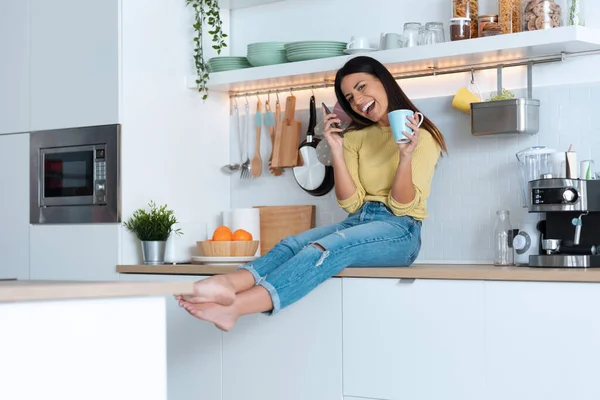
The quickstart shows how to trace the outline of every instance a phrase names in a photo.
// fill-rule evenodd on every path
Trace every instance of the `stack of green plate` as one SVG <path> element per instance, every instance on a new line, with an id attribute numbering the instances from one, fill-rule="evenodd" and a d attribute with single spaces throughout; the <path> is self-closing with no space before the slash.
<path id="1" fill-rule="evenodd" d="M 285 42 L 260 42 L 258 43 L 252 43 L 247 46 L 248 52 L 248 56 L 247 56 L 249 63 L 253 66 L 261 66 L 284 63 L 288 62 L 286 57 Z"/>
<path id="2" fill-rule="evenodd" d="M 220 56 L 212 58 L 208 61 L 208 65 L 211 72 L 218 72 L 238 69 L 247 68 L 251 67 L 251 66 L 246 57 L 224 56 Z"/>
<path id="3" fill-rule="evenodd" d="M 300 61 L 323 58 L 341 56 L 345 55 L 344 53 L 347 43 L 334 41 L 303 41 L 299 42 L 295 42 L 289 43 L 284 46 L 286 51 L 286 56 L 289 61 Z"/>

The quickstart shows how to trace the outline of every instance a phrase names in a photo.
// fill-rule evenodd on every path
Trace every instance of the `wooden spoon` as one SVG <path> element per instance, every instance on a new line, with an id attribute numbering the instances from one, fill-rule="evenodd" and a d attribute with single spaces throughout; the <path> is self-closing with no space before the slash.
<path id="1" fill-rule="evenodd" d="M 251 165 L 251 172 L 253 177 L 257 177 L 261 175 L 262 171 L 262 160 L 260 154 L 260 141 L 262 122 L 262 114 L 261 110 L 262 106 L 260 98 L 257 103 L 256 119 L 255 123 L 256 127 L 256 144 L 255 153 Z"/>

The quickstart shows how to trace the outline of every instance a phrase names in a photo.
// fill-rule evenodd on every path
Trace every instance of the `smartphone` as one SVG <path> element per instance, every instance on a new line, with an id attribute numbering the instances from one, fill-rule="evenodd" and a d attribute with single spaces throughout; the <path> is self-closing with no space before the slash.
<path id="1" fill-rule="evenodd" d="M 322 105 L 324 109 L 326 114 L 331 114 L 331 112 L 329 108 L 328 108 L 324 102 L 322 102 Z M 333 123 L 333 127 L 338 129 L 342 129 L 339 123 Z M 343 136 L 343 132 L 338 132 L 338 133 L 342 138 Z"/>

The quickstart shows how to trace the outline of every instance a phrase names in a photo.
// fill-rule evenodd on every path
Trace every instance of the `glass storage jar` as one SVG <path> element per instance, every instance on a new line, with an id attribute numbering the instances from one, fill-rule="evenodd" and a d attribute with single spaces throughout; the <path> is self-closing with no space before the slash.
<path id="1" fill-rule="evenodd" d="M 478 37 L 483 37 L 483 31 L 485 26 L 491 23 L 498 23 L 498 15 L 491 14 L 487 14 L 485 15 L 479 15 L 478 18 Z"/>
<path id="2" fill-rule="evenodd" d="M 564 24 L 566 10 L 565 9 L 565 2 L 560 0 L 522 0 L 523 20 L 523 31 L 529 31 L 553 28 L 563 26 Z"/>
<path id="3" fill-rule="evenodd" d="M 502 35 L 503 33 L 501 27 L 499 23 L 490 23 L 489 25 L 488 23 L 482 33 L 482 37 L 486 37 L 493 36 Z"/>
<path id="4" fill-rule="evenodd" d="M 585 25 L 585 13 L 584 0 L 569 0 L 568 5 L 568 18 L 567 23 L 568 25 L 583 26 Z"/>
<path id="5" fill-rule="evenodd" d="M 478 18 L 479 0 L 452 0 L 452 18 L 469 18 L 471 21 L 470 30 L 471 28 L 471 37 L 473 38 L 478 37 Z"/>
<path id="6" fill-rule="evenodd" d="M 521 0 L 499 0 L 498 4 L 499 16 L 499 22 L 503 34 L 517 33 L 522 31 L 523 22 L 522 21 L 522 11 Z"/>
<path id="7" fill-rule="evenodd" d="M 451 41 L 455 41 L 459 40 L 470 39 L 471 37 L 471 22 L 470 18 L 454 18 L 450 20 L 450 37 Z"/>

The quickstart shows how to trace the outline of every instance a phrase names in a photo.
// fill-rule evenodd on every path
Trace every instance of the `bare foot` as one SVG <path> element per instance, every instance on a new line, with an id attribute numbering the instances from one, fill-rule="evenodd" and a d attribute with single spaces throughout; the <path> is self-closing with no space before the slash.
<path id="1" fill-rule="evenodd" d="M 225 306 L 214 303 L 192 304 L 194 303 L 182 302 L 182 307 L 186 309 L 190 314 L 198 318 L 212 323 L 219 329 L 223 331 L 228 331 L 233 328 L 239 316 L 238 312 L 233 305 Z"/>
<path id="2" fill-rule="evenodd" d="M 214 276 L 194 283 L 194 295 L 186 295 L 176 296 L 176 298 L 180 303 L 183 301 L 190 303 L 216 303 L 225 306 L 233 304 L 236 294 L 233 286 L 225 276 Z"/>

